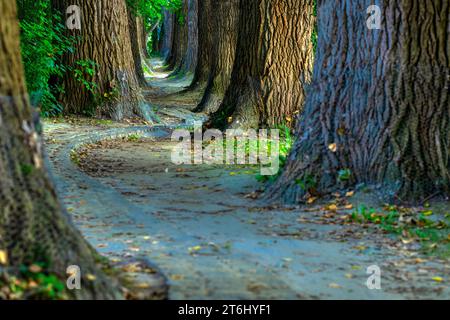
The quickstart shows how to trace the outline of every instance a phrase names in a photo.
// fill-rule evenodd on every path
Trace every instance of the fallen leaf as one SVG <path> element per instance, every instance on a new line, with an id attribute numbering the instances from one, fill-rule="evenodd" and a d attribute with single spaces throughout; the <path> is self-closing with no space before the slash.
<path id="1" fill-rule="evenodd" d="M 414 242 L 416 240 L 412 239 L 406 239 L 402 238 L 401 240 L 403 244 L 410 244 Z"/>
<path id="2" fill-rule="evenodd" d="M 8 259 L 7 252 L 4 250 L 0 250 L 0 265 L 6 265 L 8 263 Z"/>
<path id="3" fill-rule="evenodd" d="M 328 205 L 326 208 L 326 210 L 331 211 L 337 211 L 338 208 L 337 207 L 335 204 L 331 204 L 332 205 Z"/>
<path id="4" fill-rule="evenodd" d="M 141 282 L 142 283 L 138 283 L 138 284 L 134 286 L 137 288 L 142 289 L 146 289 L 150 288 L 150 284 L 149 283 Z"/>
<path id="5" fill-rule="evenodd" d="M 441 277 L 433 277 L 432 280 L 439 283 L 443 282 L 445 280 Z"/>
<path id="6" fill-rule="evenodd" d="M 418 264 L 426 262 L 426 260 L 425 259 L 417 258 L 413 261 L 417 264 Z"/>
<path id="7" fill-rule="evenodd" d="M 358 250 L 360 251 L 363 251 L 367 249 L 367 247 L 362 245 L 358 246 L 356 246 L 352 248 Z"/>
<path id="8" fill-rule="evenodd" d="M 34 273 L 38 273 L 42 271 L 42 268 L 39 266 L 35 264 L 32 265 L 28 268 L 30 272 Z"/>
<path id="9" fill-rule="evenodd" d="M 348 279 L 352 279 L 353 277 L 353 275 L 349 273 L 348 273 L 344 275 L 346 276 L 345 277 Z"/>
<path id="10" fill-rule="evenodd" d="M 191 252 L 196 252 L 201 250 L 202 248 L 202 247 L 198 245 L 198 246 L 191 247 L 188 249 L 190 253 Z"/>
<path id="11" fill-rule="evenodd" d="M 342 288 L 339 284 L 335 283 L 331 283 L 330 282 L 329 287 L 334 289 L 338 289 Z"/>
<path id="12" fill-rule="evenodd" d="M 86 277 L 89 281 L 95 281 L 96 280 L 96 276 L 92 274 L 87 274 Z"/>
<path id="13" fill-rule="evenodd" d="M 350 191 L 346 193 L 346 197 L 350 197 L 354 196 L 355 192 L 354 191 Z"/>
<path id="14" fill-rule="evenodd" d="M 328 147 L 331 152 L 335 153 L 337 150 L 337 144 L 335 143 L 333 143 L 328 146 Z"/>
<path id="15" fill-rule="evenodd" d="M 172 275 L 171 278 L 172 280 L 177 281 L 182 280 L 184 277 L 182 275 L 174 274 L 176 275 Z"/>

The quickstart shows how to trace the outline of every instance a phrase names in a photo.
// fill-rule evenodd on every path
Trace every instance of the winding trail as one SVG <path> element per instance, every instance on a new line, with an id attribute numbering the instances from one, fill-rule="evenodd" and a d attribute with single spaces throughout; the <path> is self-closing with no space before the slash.
<path id="1" fill-rule="evenodd" d="M 449 264 L 441 261 L 415 263 L 418 255 L 401 247 L 382 244 L 390 242 L 366 230 L 358 230 L 353 226 L 321 224 L 320 213 L 314 214 L 304 208 L 292 207 L 275 208 L 246 195 L 261 187 L 251 172 L 252 168 L 201 165 L 177 167 L 170 162 L 170 155 L 173 145 L 169 138 L 173 128 L 203 118 L 191 113 L 183 103 L 160 97 L 154 107 L 165 124 L 149 127 L 120 124 L 45 122 L 46 146 L 52 173 L 59 193 L 75 223 L 91 244 L 106 256 L 116 261 L 143 256 L 155 263 L 170 280 L 170 299 L 367 299 L 450 298 L 448 285 L 431 282 L 431 276 L 450 277 Z M 159 76 L 150 80 L 151 87 L 158 89 L 149 96 L 179 92 L 188 81 Z M 366 267 L 377 264 L 382 269 L 382 290 L 369 290 L 366 285 Z M 94 144 L 85 150 L 80 169 L 71 159 L 71 151 L 87 144 Z M 119 139 L 139 133 L 140 139 Z"/>

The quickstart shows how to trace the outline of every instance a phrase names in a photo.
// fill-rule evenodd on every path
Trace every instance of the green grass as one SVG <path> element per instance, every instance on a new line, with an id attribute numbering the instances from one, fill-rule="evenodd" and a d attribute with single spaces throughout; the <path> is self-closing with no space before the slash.
<path id="1" fill-rule="evenodd" d="M 355 209 L 351 215 L 351 220 L 356 223 L 377 225 L 382 230 L 388 233 L 394 234 L 401 238 L 406 243 L 416 242 L 420 244 L 422 249 L 425 253 L 441 257 L 450 257 L 450 214 L 443 214 L 435 213 L 431 210 L 415 210 L 408 208 L 393 206 L 386 206 L 380 210 L 361 206 L 357 209 Z"/>
<path id="2" fill-rule="evenodd" d="M 141 140 L 141 136 L 139 134 L 133 133 L 135 134 L 131 134 L 127 136 L 127 141 L 130 142 L 137 142 Z"/>
<path id="3" fill-rule="evenodd" d="M 68 298 L 65 283 L 55 275 L 45 271 L 45 265 L 41 263 L 36 263 L 29 266 L 24 265 L 20 266 L 18 274 L 14 275 L 10 275 L 4 274 L 0 275 L 0 287 L 1 295 L 5 296 L 3 298 L 14 300 L 28 299 L 41 300 L 62 300 Z"/>

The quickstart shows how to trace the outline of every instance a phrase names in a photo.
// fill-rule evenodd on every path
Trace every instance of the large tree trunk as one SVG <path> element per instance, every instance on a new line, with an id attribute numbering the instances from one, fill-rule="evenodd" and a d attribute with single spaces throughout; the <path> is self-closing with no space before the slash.
<path id="1" fill-rule="evenodd" d="M 183 11 L 183 15 L 184 21 L 180 21 L 180 14 L 176 15 L 175 21 L 173 41 L 173 47 L 169 61 L 170 68 L 176 73 L 184 74 L 190 72 L 194 72 L 197 64 L 198 38 L 198 18 L 197 20 L 198 12 L 198 5 L 197 7 L 198 0 L 184 0 Z"/>
<path id="2" fill-rule="evenodd" d="M 170 56 L 171 56 L 172 52 L 174 37 L 174 30 L 176 21 L 175 14 L 165 9 L 164 14 L 164 18 L 162 30 L 162 43 L 160 53 L 163 59 L 165 60 L 169 60 Z"/>
<path id="3" fill-rule="evenodd" d="M 381 1 L 381 30 L 371 30 L 366 25 L 366 10 L 373 1 L 347 0 L 339 2 L 322 1 L 319 10 L 319 30 L 318 51 L 313 85 L 299 129 L 300 136 L 291 155 L 285 172 L 268 193 L 275 197 L 290 201 L 298 201 L 308 192 L 326 193 L 340 187 L 347 187 L 362 184 L 379 186 L 386 195 L 404 199 L 422 199 L 440 192 L 449 193 L 450 179 L 450 48 L 449 44 L 450 4 L 447 0 L 425 1 Z"/>
<path id="4" fill-rule="evenodd" d="M 184 62 L 185 54 L 187 50 L 188 38 L 188 23 L 187 19 L 188 9 L 188 0 L 184 0 L 183 6 L 180 13 L 176 13 L 174 17 L 173 36 L 172 47 L 170 51 L 170 55 L 168 58 L 168 64 L 170 69 L 178 71 L 180 70 Z"/>
<path id="5" fill-rule="evenodd" d="M 206 26 L 202 25 L 206 30 L 200 30 L 199 36 L 201 55 L 199 55 L 198 81 L 208 81 L 205 92 L 199 105 L 197 111 L 212 113 L 217 111 L 222 101 L 230 82 L 234 63 L 238 36 L 239 8 L 240 0 L 233 0 L 223 1 L 213 0 L 213 7 L 207 22 Z"/>
<path id="6" fill-rule="evenodd" d="M 309 81 L 312 68 L 313 56 L 312 34 L 314 27 L 314 0 L 241 0 L 238 41 L 235 61 L 231 84 L 220 109 L 213 117 L 213 123 L 219 126 L 223 125 L 225 119 L 231 116 L 233 120 L 232 126 L 241 127 L 252 127 L 271 126 L 284 123 L 301 110 L 305 99 L 304 87 Z"/>
<path id="7" fill-rule="evenodd" d="M 213 9 L 216 9 L 217 0 L 200 0 L 198 3 L 198 55 L 196 69 L 194 75 L 193 83 L 190 88 L 192 90 L 203 87 L 208 80 L 210 75 L 212 62 L 212 49 L 214 44 L 213 27 L 213 19 L 217 16 L 217 12 L 213 12 Z"/>
<path id="8" fill-rule="evenodd" d="M 188 0 L 188 15 L 187 13 L 188 24 L 187 28 L 188 36 L 187 49 L 185 55 L 184 64 L 182 67 L 182 71 L 186 73 L 191 73 L 195 72 L 196 67 L 198 58 L 198 1 L 205 1 L 203 0 Z"/>
<path id="9" fill-rule="evenodd" d="M 80 61 L 94 61 L 97 65 L 95 74 L 91 77 L 84 72 L 83 76 L 87 81 L 95 83 L 96 87 L 91 92 L 74 77 L 74 72 L 69 72 L 63 82 L 65 93 L 62 97 L 62 102 L 67 113 L 83 114 L 99 110 L 102 115 L 110 117 L 116 121 L 136 114 L 149 120 L 139 86 L 130 38 L 130 27 L 127 8 L 125 0 L 99 0 L 95 1 L 85 0 L 53 0 L 54 7 L 64 16 L 67 8 L 71 5 L 78 5 L 81 9 L 81 31 L 74 30 L 68 32 L 81 38 L 75 45 L 75 53 L 65 55 L 64 64 L 80 70 L 84 69 L 78 65 Z"/>
<path id="10" fill-rule="evenodd" d="M 141 30 L 138 22 L 139 18 L 133 11 L 129 6 L 128 9 L 128 15 L 130 35 L 131 47 L 135 66 L 135 70 L 138 81 L 140 86 L 146 86 L 148 82 L 146 82 L 143 70 L 142 59 L 142 47 L 141 43 L 142 39 L 142 28 Z"/>
<path id="11" fill-rule="evenodd" d="M 144 59 L 146 59 L 150 58 L 149 52 L 148 49 L 148 38 L 151 33 L 156 30 L 157 32 L 159 23 L 158 21 L 158 25 L 155 25 L 154 29 L 149 31 L 146 30 L 146 27 L 142 18 L 143 17 L 138 17 L 137 19 L 138 37 L 138 41 L 140 46 L 141 54 Z M 158 48 L 157 53 L 161 50 L 160 46 L 162 42 L 158 40 Z"/>
<path id="12" fill-rule="evenodd" d="M 40 137 L 36 132 L 36 122 L 33 118 L 26 91 L 19 46 L 19 31 L 16 15 L 16 5 L 14 0 L 1 0 L 0 5 L 0 177 L 0 250 L 7 253 L 6 266 L 3 258 L 0 267 L 9 268 L 12 273 L 20 267 L 38 263 L 46 264 L 44 272 L 57 275 L 59 279 L 65 283 L 67 277 L 66 268 L 71 265 L 79 265 L 82 271 L 82 289 L 70 292 L 78 298 L 94 298 L 103 299 L 120 297 L 113 284 L 97 268 L 93 250 L 69 221 L 57 199 L 55 191 L 49 180 L 43 161 Z M 96 279 L 88 279 L 89 274 L 95 275 Z"/>

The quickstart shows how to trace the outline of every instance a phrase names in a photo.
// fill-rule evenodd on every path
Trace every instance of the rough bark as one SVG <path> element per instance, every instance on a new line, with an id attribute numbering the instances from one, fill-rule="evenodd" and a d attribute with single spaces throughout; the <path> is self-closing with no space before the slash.
<path id="1" fill-rule="evenodd" d="M 213 27 L 213 21 L 217 14 L 218 13 L 212 10 L 215 9 L 217 4 L 217 0 L 206 0 L 198 2 L 198 52 L 197 63 L 194 75 L 193 83 L 189 89 L 192 90 L 205 86 L 210 76 L 212 65 L 212 49 L 214 44 Z"/>
<path id="2" fill-rule="evenodd" d="M 176 23 L 175 14 L 165 9 L 164 14 L 164 18 L 162 30 L 162 43 L 160 53 L 163 59 L 167 61 L 169 61 L 168 60 L 172 53 L 174 33 L 175 23 Z"/>
<path id="3" fill-rule="evenodd" d="M 97 64 L 96 71 L 92 77 L 85 75 L 87 81 L 95 83 L 97 87 L 91 92 L 75 79 L 73 72 L 69 72 L 63 81 L 65 92 L 61 99 L 67 113 L 84 114 L 94 111 L 116 120 L 122 119 L 136 114 L 150 121 L 143 102 L 136 73 L 136 68 L 130 38 L 130 27 L 125 0 L 100 0 L 96 1 L 82 0 L 54 0 L 53 5 L 62 15 L 66 17 L 66 8 L 71 5 L 78 5 L 81 9 L 82 30 L 72 30 L 68 32 L 81 39 L 75 43 L 75 52 L 64 56 L 64 64 L 78 69 L 77 62 L 86 60 L 93 61 Z M 105 94 L 112 94 L 107 97 L 105 99 Z"/>
<path id="4" fill-rule="evenodd" d="M 225 119 L 233 117 L 232 127 L 252 127 L 271 126 L 283 123 L 292 118 L 302 108 L 305 98 L 304 86 L 309 82 L 312 68 L 313 56 L 313 48 L 311 38 L 314 27 L 314 0 L 261 0 L 255 1 L 241 0 L 238 39 L 236 55 L 231 83 L 220 109 L 212 116 L 213 123 L 222 127 Z"/>
<path id="5" fill-rule="evenodd" d="M 413 199 L 419 200 L 441 192 L 449 195 L 450 177 L 450 41 L 449 37 L 450 15 L 450 3 L 444 0 L 428 1 L 378 1 L 382 11 L 381 30 L 371 30 L 366 25 L 366 10 L 373 1 L 348 0 L 337 3 L 322 0 L 319 10 L 319 27 L 318 54 L 315 67 L 313 84 L 299 128 L 299 139 L 290 157 L 285 171 L 274 186 L 268 191 L 269 196 L 291 202 L 301 200 L 306 192 L 326 193 L 341 187 L 352 187 L 359 184 L 378 186 L 385 196 L 402 200 Z M 339 170 L 348 170 L 345 180 L 339 174 Z M 310 181 L 307 186 L 295 182 Z"/>
<path id="6" fill-rule="evenodd" d="M 184 0 L 184 4 L 181 10 L 175 14 L 174 18 L 173 35 L 172 46 L 168 60 L 169 69 L 179 71 L 184 63 L 185 54 L 187 50 L 188 38 L 188 23 L 187 19 L 188 7 L 188 0 Z"/>
<path id="7" fill-rule="evenodd" d="M 154 30 L 148 31 L 147 31 L 143 20 L 142 17 L 138 17 L 137 20 L 138 36 L 138 40 L 141 52 L 142 57 L 145 59 L 151 58 L 150 57 L 147 44 L 148 44 L 148 38 L 152 31 L 158 30 L 158 26 L 155 26 Z M 158 53 L 161 49 L 160 47 L 161 41 L 157 41 L 159 46 L 157 51 Z"/>
<path id="8" fill-rule="evenodd" d="M 188 8 L 187 19 L 188 27 L 187 25 L 188 38 L 187 47 L 185 55 L 184 64 L 182 67 L 182 71 L 186 73 L 193 73 L 196 68 L 198 56 L 198 0 L 188 0 Z"/>
<path id="9" fill-rule="evenodd" d="M 142 39 L 142 31 L 138 22 L 139 18 L 133 11 L 129 6 L 128 9 L 128 18 L 130 34 L 131 47 L 134 61 L 135 69 L 136 76 L 140 86 L 146 86 L 147 84 L 144 74 L 143 70 L 142 59 L 142 47 L 141 43 Z"/>
<path id="10" fill-rule="evenodd" d="M 47 175 L 43 160 L 41 142 L 35 128 L 37 118 L 33 117 L 26 90 L 19 46 L 19 29 L 16 17 L 16 5 L 14 0 L 2 0 L 0 4 L 0 176 L 0 250 L 7 253 L 7 264 L 2 266 L 13 272 L 23 265 L 28 266 L 37 263 L 45 264 L 44 272 L 57 275 L 64 283 L 67 277 L 66 268 L 70 265 L 77 265 L 81 267 L 83 289 L 71 292 L 76 298 L 97 299 L 119 298 L 118 292 L 110 281 L 97 268 L 93 250 L 69 221 L 57 199 L 54 188 Z M 97 276 L 95 281 L 87 279 L 89 274 Z"/>
<path id="11" fill-rule="evenodd" d="M 170 68 L 176 73 L 184 74 L 190 72 L 194 72 L 197 64 L 198 38 L 198 0 L 184 0 L 184 5 L 182 9 L 182 16 L 178 13 L 175 18 L 176 19 L 174 28 L 173 43 L 173 47 L 169 63 Z"/>
<path id="12" fill-rule="evenodd" d="M 199 105 L 197 111 L 208 113 L 216 112 L 222 102 L 223 98 L 230 83 L 235 57 L 238 34 L 239 10 L 239 0 L 229 0 L 225 1 L 213 0 L 213 6 L 211 15 L 206 26 L 201 25 L 205 30 L 200 30 L 199 39 L 202 43 L 199 46 L 202 53 L 199 57 L 199 67 L 197 72 L 201 75 L 197 81 L 208 80 L 205 92 Z M 206 38 L 203 41 L 202 37 Z"/>

